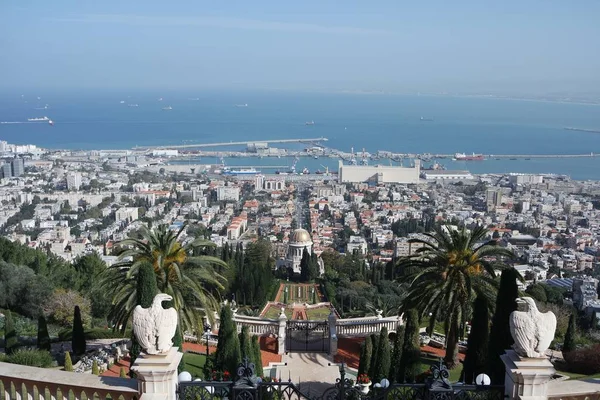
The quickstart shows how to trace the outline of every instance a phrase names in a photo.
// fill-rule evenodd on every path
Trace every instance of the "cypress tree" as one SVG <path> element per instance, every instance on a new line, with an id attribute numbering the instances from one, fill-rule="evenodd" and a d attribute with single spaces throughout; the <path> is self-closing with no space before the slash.
<path id="1" fill-rule="evenodd" d="M 390 364 L 390 368 L 388 376 L 388 380 L 392 383 L 399 383 L 403 382 L 403 378 L 400 374 L 400 365 L 402 354 L 404 338 L 405 328 L 403 325 L 397 327 L 396 336 L 393 345 L 393 349 Z"/>
<path id="2" fill-rule="evenodd" d="M 183 337 L 180 328 L 179 323 L 178 323 L 175 334 L 172 340 L 173 344 L 173 348 L 174 347 L 178 348 L 178 352 L 182 353 L 183 351 Z M 184 372 L 183 371 L 184 365 L 183 361 L 183 357 L 178 365 L 178 373 Z"/>
<path id="3" fill-rule="evenodd" d="M 260 349 L 260 344 L 257 336 L 252 336 L 251 341 L 251 346 L 253 351 L 254 357 L 253 361 L 255 365 L 256 373 L 256 375 L 262 377 L 263 375 L 262 357 Z"/>
<path id="4" fill-rule="evenodd" d="M 8 309 L 5 314 L 5 351 L 7 355 L 11 355 L 16 351 L 18 344 L 18 340 L 15 328 L 13 319 L 12 314 Z"/>
<path id="5" fill-rule="evenodd" d="M 562 351 L 563 353 L 567 353 L 571 351 L 575 350 L 576 346 L 575 342 L 576 330 L 576 314 L 571 314 L 569 321 L 568 328 L 566 332 L 563 346 Z"/>
<path id="6" fill-rule="evenodd" d="M 228 304 L 222 308 L 220 315 L 220 324 L 218 336 L 218 343 L 215 355 L 215 366 L 218 371 L 228 371 L 233 377 L 241 359 L 241 353 L 239 340 L 235 323 L 233 320 L 233 314 Z"/>
<path id="7" fill-rule="evenodd" d="M 65 355 L 64 370 L 68 372 L 73 372 L 73 366 L 70 354 L 68 351 L 64 353 L 66 354 Z"/>
<path id="8" fill-rule="evenodd" d="M 75 306 L 74 311 L 74 317 L 72 335 L 72 350 L 75 355 L 79 356 L 84 354 L 86 350 L 86 343 L 84 330 L 82 321 L 81 316 L 81 312 L 79 306 Z"/>
<path id="9" fill-rule="evenodd" d="M 415 309 L 411 309 L 406 312 L 406 318 L 405 332 L 402 352 L 399 371 L 399 379 L 410 382 L 414 381 L 416 376 L 419 372 L 420 362 L 420 352 L 419 317 L 417 312 Z"/>
<path id="10" fill-rule="evenodd" d="M 51 351 L 51 344 L 47 326 L 46 320 L 44 316 L 40 316 L 38 319 L 37 349 L 42 350 Z"/>
<path id="11" fill-rule="evenodd" d="M 519 273 L 513 268 L 509 268 L 502 271 L 499 288 L 496 300 L 495 312 L 493 317 L 490 331 L 489 342 L 488 369 L 492 384 L 500 385 L 504 384 L 505 372 L 505 367 L 500 357 L 508 349 L 510 349 L 514 341 L 510 332 L 509 323 L 510 314 L 517 309 L 516 300 L 518 296 L 518 292 L 517 281 L 520 277 Z"/>
<path id="12" fill-rule="evenodd" d="M 476 376 L 485 371 L 487 364 L 489 337 L 489 321 L 488 302 L 486 298 L 478 296 L 474 302 L 473 315 L 471 323 L 471 330 L 467 342 L 467 351 L 463 369 L 463 383 L 472 384 Z"/>
<path id="13" fill-rule="evenodd" d="M 375 373 L 376 366 L 378 362 L 378 357 L 377 359 L 378 354 L 377 352 L 379 344 L 379 337 L 376 333 L 371 335 L 372 347 L 372 353 L 369 365 L 368 373 L 367 373 L 369 377 L 372 377 Z"/>
<path id="14" fill-rule="evenodd" d="M 239 335 L 239 339 L 241 355 L 242 361 L 246 356 L 250 362 L 255 362 L 254 357 L 249 331 L 249 326 L 243 325 L 241 331 Z"/>
<path id="15" fill-rule="evenodd" d="M 388 376 L 390 368 L 390 361 L 391 351 L 388 336 L 388 331 L 386 327 L 383 327 L 380 332 L 378 343 L 377 356 L 378 363 L 375 366 L 374 374 L 371 376 L 371 380 L 375 382 L 379 382 L 382 378 L 386 378 Z"/>
<path id="16" fill-rule="evenodd" d="M 372 340 L 370 336 L 367 336 L 361 347 L 361 355 L 359 363 L 358 374 L 356 375 L 361 375 L 367 373 L 369 371 L 372 354 Z"/>
<path id="17" fill-rule="evenodd" d="M 149 308 L 151 305 L 154 298 L 158 292 L 155 273 L 152 264 L 145 262 L 140 267 L 137 277 L 136 297 L 137 296 L 136 304 L 140 305 L 144 308 Z M 132 344 L 130 354 L 130 361 L 132 366 L 141 351 L 141 348 L 133 332 L 132 333 Z M 133 371 L 131 371 L 132 377 L 133 375 Z"/>
<path id="18" fill-rule="evenodd" d="M 310 279 L 310 256 L 306 248 L 303 251 L 301 260 L 300 265 L 301 273 L 301 277 L 300 277 L 302 282 L 308 282 Z"/>
<path id="19" fill-rule="evenodd" d="M 99 368 L 97 360 L 93 360 L 92 367 L 92 374 L 98 376 L 99 374 Z"/>

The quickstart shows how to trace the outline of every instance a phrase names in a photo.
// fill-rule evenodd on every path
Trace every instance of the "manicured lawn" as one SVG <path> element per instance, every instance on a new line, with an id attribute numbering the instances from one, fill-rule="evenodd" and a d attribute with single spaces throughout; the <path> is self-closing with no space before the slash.
<path id="1" fill-rule="evenodd" d="M 276 307 L 270 307 L 266 312 L 264 316 L 265 318 L 272 319 L 278 319 L 279 316 L 281 311 L 280 308 Z M 287 318 L 291 320 L 292 314 L 292 309 L 286 308 L 284 312 Z"/>
<path id="2" fill-rule="evenodd" d="M 331 312 L 329 308 L 327 307 L 319 307 L 321 308 L 311 309 L 306 309 L 307 317 L 310 320 L 323 320 L 327 319 Z"/>
<path id="3" fill-rule="evenodd" d="M 583 379 L 600 378 L 600 373 L 595 374 L 591 375 L 587 375 L 569 372 L 565 371 L 561 371 L 557 369 L 556 372 L 562 375 L 570 376 L 568 377 L 571 379 L 578 380 Z"/>
<path id="4" fill-rule="evenodd" d="M 197 354 L 193 353 L 185 353 L 183 357 L 184 366 L 184 370 L 190 372 L 194 378 L 199 377 L 204 378 L 203 370 L 206 360 L 206 355 Z"/>

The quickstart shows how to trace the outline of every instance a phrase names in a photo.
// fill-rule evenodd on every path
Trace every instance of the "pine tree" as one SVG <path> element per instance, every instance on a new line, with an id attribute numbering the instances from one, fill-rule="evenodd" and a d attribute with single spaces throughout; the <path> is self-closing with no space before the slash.
<path id="1" fill-rule="evenodd" d="M 44 316 L 40 316 L 38 319 L 38 327 L 37 344 L 37 349 L 42 350 L 51 351 L 51 344 L 47 326 L 46 320 Z"/>
<path id="2" fill-rule="evenodd" d="M 125 369 L 124 367 L 120 367 L 119 377 L 122 378 L 127 378 L 127 373 L 126 375 Z"/>
<path id="3" fill-rule="evenodd" d="M 16 351 L 18 344 L 18 340 L 16 332 L 14 325 L 13 317 L 11 312 L 7 310 L 5 314 L 5 351 L 7 355 L 11 355 Z"/>
<path id="4" fill-rule="evenodd" d="M 94 360 L 92 364 L 92 374 L 98 376 L 99 374 L 99 368 L 97 360 Z"/>
<path id="5" fill-rule="evenodd" d="M 222 371 L 228 371 L 233 377 L 241 360 L 241 353 L 237 330 L 230 307 L 227 305 L 222 308 L 220 315 L 220 324 L 218 336 L 218 343 L 215 355 L 215 365 L 217 370 Z"/>
<path id="6" fill-rule="evenodd" d="M 254 362 L 254 355 L 251 341 L 249 331 L 249 326 L 243 325 L 241 331 L 239 334 L 239 339 L 241 355 L 242 360 L 247 357 L 250 362 Z"/>
<path id="7" fill-rule="evenodd" d="M 382 379 L 387 377 L 389 373 L 390 367 L 390 363 L 391 351 L 388 336 L 388 331 L 386 327 L 383 327 L 380 332 L 378 343 L 377 356 L 378 361 L 375 367 L 374 373 L 371 377 L 371 381 L 378 382 Z"/>
<path id="8" fill-rule="evenodd" d="M 70 354 L 67 350 L 65 353 L 64 370 L 68 372 L 73 372 L 73 366 Z"/>
<path id="9" fill-rule="evenodd" d="M 488 302 L 486 298 L 478 296 L 474 302 L 473 311 L 473 317 L 471 323 L 471 329 L 467 343 L 467 351 L 463 369 L 463 382 L 469 384 L 473 383 L 475 377 L 480 374 L 485 372 L 487 364 L 489 337 L 489 319 Z"/>
<path id="10" fill-rule="evenodd" d="M 576 316 L 573 312 L 570 317 L 567 331 L 566 332 L 562 352 L 565 353 L 575 350 L 576 346 L 575 342 L 576 332 Z"/>
<path id="11" fill-rule="evenodd" d="M 402 325 L 397 327 L 397 331 L 393 345 L 393 349 L 390 364 L 390 368 L 388 376 L 388 380 L 392 383 L 403 383 L 403 378 L 400 374 L 400 365 L 402 354 L 404 338 L 405 331 L 405 327 Z"/>
<path id="12" fill-rule="evenodd" d="M 263 373 L 262 357 L 260 349 L 260 344 L 257 336 L 252 336 L 251 340 L 251 344 L 254 356 L 253 361 L 255 365 L 255 369 L 256 375 L 262 377 L 264 372 Z"/>
<path id="13" fill-rule="evenodd" d="M 367 336 L 361 347 L 361 354 L 359 363 L 358 374 L 356 375 L 361 375 L 367 373 L 367 375 L 369 370 L 372 354 L 372 340 L 370 336 Z"/>
<path id="14" fill-rule="evenodd" d="M 369 365 L 369 368 L 367 373 L 369 377 L 372 377 L 375 373 L 376 366 L 378 362 L 378 357 L 377 359 L 378 354 L 377 352 L 379 344 L 379 337 L 377 334 L 373 334 L 369 337 L 371 337 L 372 345 L 372 353 Z"/>
<path id="15" fill-rule="evenodd" d="M 74 311 L 74 315 L 72 335 L 72 348 L 74 355 L 79 356 L 84 354 L 86 350 L 86 345 L 85 334 L 84 330 L 81 316 L 81 312 L 79 306 L 75 306 Z"/>
<path id="16" fill-rule="evenodd" d="M 499 289 L 497 294 L 495 312 L 492 320 L 489 341 L 488 369 L 492 384 L 504 385 L 505 371 L 505 367 L 500 357 L 508 349 L 510 349 L 514 341 L 510 332 L 509 323 L 510 314 L 517 309 L 516 300 L 518 296 L 518 292 L 517 281 L 520 277 L 519 273 L 513 268 L 504 269 L 501 275 Z"/>
<path id="17" fill-rule="evenodd" d="M 399 371 L 399 379 L 410 382 L 414 381 L 416 376 L 419 372 L 420 362 L 420 350 L 419 317 L 417 312 L 415 309 L 411 309 L 406 312 L 406 320 L 404 340 Z"/>
<path id="18" fill-rule="evenodd" d="M 144 263 L 140 267 L 137 277 L 137 287 L 136 292 L 137 300 L 136 304 L 144 308 L 150 308 L 154 298 L 158 292 L 155 273 L 152 264 L 148 263 Z M 141 351 L 141 348 L 133 332 L 132 333 L 132 344 L 130 354 L 130 361 L 132 366 Z M 131 370 L 132 378 L 134 373 Z"/>

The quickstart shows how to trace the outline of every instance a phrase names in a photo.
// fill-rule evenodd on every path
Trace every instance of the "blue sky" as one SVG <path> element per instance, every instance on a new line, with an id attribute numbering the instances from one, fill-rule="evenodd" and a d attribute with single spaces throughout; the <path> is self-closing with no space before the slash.
<path id="1" fill-rule="evenodd" d="M 0 87 L 113 88 L 241 88 L 333 90 L 434 91 L 517 91 L 537 93 L 557 91 L 600 92 L 600 25 L 597 19 L 600 14 L 600 2 L 594 0 L 562 1 L 548 0 L 534 1 L 351 1 L 302 0 L 298 1 L 201 1 L 197 0 L 123 1 L 3 0 L 0 4 Z"/>

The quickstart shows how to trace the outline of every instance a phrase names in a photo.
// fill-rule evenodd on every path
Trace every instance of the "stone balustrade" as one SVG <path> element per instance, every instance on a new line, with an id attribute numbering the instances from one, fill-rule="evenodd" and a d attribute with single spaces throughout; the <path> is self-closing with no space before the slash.
<path id="1" fill-rule="evenodd" d="M 366 336 L 379 333 L 383 327 L 387 328 L 388 332 L 396 331 L 398 325 L 402 325 L 402 321 L 396 316 L 392 317 L 388 317 L 379 319 L 376 317 L 371 317 L 347 319 L 340 319 L 336 321 L 337 335 L 339 337 L 357 337 Z"/>
<path id="2" fill-rule="evenodd" d="M 94 375 L 69 372 L 18 365 L 0 362 L 0 392 L 3 399 L 34 399 L 68 400 L 91 399 L 133 400 L 140 398 L 137 380 L 133 379 L 106 377 L 101 377 Z"/>
<path id="3" fill-rule="evenodd" d="M 238 332 L 241 332 L 242 326 L 247 326 L 251 335 L 265 336 L 268 335 L 277 335 L 279 327 L 279 322 L 278 320 L 247 316 L 235 315 L 234 320 L 236 324 Z"/>

